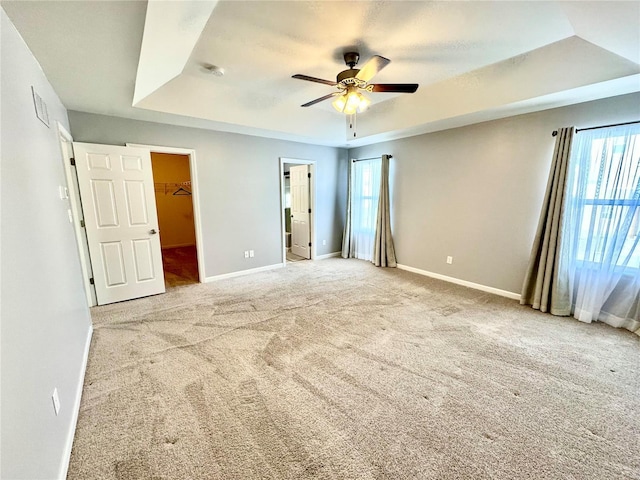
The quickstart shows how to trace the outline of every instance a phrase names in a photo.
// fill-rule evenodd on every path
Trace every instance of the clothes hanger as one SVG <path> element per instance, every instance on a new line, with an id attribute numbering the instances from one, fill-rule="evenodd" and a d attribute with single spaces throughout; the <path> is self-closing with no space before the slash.
<path id="1" fill-rule="evenodd" d="M 179 189 L 175 191 L 172 195 L 176 196 L 191 195 L 191 192 L 182 187 L 179 188 Z"/>

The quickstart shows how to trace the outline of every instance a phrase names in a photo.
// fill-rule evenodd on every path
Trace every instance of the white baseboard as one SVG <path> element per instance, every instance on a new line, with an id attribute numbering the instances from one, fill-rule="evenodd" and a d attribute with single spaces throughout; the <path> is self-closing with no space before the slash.
<path id="1" fill-rule="evenodd" d="M 205 283 L 207 283 L 225 279 L 257 273 L 275 269 L 284 267 L 284 263 L 279 263 L 277 264 L 269 265 L 261 267 L 250 269 L 233 272 L 225 274 L 217 275 L 205 278 Z"/>
<path id="2" fill-rule="evenodd" d="M 58 478 L 62 480 L 66 479 L 68 471 L 71 454 L 79 413 L 87 364 L 93 331 L 93 326 L 90 325 L 86 341 L 82 364 L 78 381 L 78 386 L 75 397 L 72 413 L 71 427 L 68 433 L 63 453 L 62 464 L 60 470 L 60 474 Z"/>
<path id="3" fill-rule="evenodd" d="M 397 264 L 397 268 L 429 277 L 445 281 L 467 287 L 494 294 L 516 300 L 520 300 L 521 296 L 519 293 L 515 293 L 476 283 L 451 277 L 436 273 L 423 270 L 405 265 Z"/>
<path id="4" fill-rule="evenodd" d="M 334 257 L 339 257 L 341 256 L 341 252 L 340 251 L 338 252 L 333 252 L 328 254 L 320 255 L 315 257 L 314 260 L 321 260 Z"/>

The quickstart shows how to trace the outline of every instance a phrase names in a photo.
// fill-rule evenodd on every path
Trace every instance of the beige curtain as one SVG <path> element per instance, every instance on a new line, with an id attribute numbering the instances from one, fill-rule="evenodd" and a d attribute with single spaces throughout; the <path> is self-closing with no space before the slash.
<path id="1" fill-rule="evenodd" d="M 392 237 L 390 219 L 389 190 L 389 155 L 382 155 L 380 191 L 375 232 L 374 251 L 372 262 L 377 266 L 386 267 L 397 267 L 394 245 Z"/>
<path id="2" fill-rule="evenodd" d="M 549 312 L 555 315 L 570 315 L 571 303 L 569 281 L 565 273 L 561 274 L 558 268 L 560 253 L 559 247 L 562 235 L 561 224 L 564 211 L 564 198 L 568 167 L 574 132 L 574 127 L 567 127 L 558 130 L 551 168 L 543 205 L 522 290 L 520 304 L 529 305 L 543 312 Z"/>

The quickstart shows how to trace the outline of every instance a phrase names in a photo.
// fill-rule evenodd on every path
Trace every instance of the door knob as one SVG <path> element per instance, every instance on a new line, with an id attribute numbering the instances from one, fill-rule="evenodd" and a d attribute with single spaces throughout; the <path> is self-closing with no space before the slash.
<path id="1" fill-rule="evenodd" d="M 155 229 L 151 229 L 149 232 L 149 234 L 154 235 L 158 233 Z"/>

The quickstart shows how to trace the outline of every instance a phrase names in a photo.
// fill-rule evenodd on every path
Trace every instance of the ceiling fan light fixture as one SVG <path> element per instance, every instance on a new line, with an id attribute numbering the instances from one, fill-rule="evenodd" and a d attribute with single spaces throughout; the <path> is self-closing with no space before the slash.
<path id="1" fill-rule="evenodd" d="M 359 107 L 361 100 L 362 95 L 358 92 L 354 90 L 352 90 L 347 94 L 347 98 L 346 102 L 347 106 L 345 108 L 349 107 L 351 109 L 356 109 Z"/>
<path id="2" fill-rule="evenodd" d="M 360 95 L 361 98 L 358 107 L 358 112 L 361 113 L 365 111 L 369 107 L 371 103 L 370 99 L 363 95 Z"/>
<path id="3" fill-rule="evenodd" d="M 354 88 L 339 96 L 332 102 L 332 106 L 339 112 L 344 114 L 351 115 L 365 111 L 370 104 L 370 100 L 359 92 Z"/>
<path id="4" fill-rule="evenodd" d="M 333 100 L 332 105 L 338 112 L 342 113 L 344 111 L 346 104 L 346 95 L 341 95 L 336 97 L 334 101 Z"/>
<path id="5" fill-rule="evenodd" d="M 347 104 L 342 112 L 348 115 L 352 115 L 356 113 L 357 111 L 357 107 Z"/>

